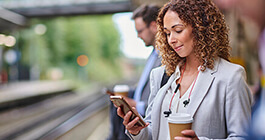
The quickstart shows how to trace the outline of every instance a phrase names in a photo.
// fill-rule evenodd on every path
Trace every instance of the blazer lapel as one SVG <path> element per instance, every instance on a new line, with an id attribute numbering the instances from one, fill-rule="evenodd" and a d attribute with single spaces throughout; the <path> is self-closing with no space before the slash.
<path id="1" fill-rule="evenodd" d="M 155 64 L 154 62 L 153 68 L 155 68 L 161 66 L 161 59 L 158 55 L 156 58 Z"/>
<path id="2" fill-rule="evenodd" d="M 170 76 L 170 77 L 167 83 L 159 90 L 158 91 L 158 92 L 154 100 L 154 103 L 152 109 L 153 107 L 152 114 L 152 122 L 156 122 L 158 123 L 154 123 L 152 124 L 152 128 L 153 134 L 152 132 L 153 138 L 158 138 L 158 135 L 160 126 L 160 122 L 161 108 L 163 100 L 165 96 L 166 91 L 167 91 L 171 84 L 174 80 L 175 76 Z"/>
<path id="3" fill-rule="evenodd" d="M 194 90 L 192 92 L 193 96 L 192 94 L 190 103 L 189 107 L 188 112 L 193 118 L 197 110 L 204 98 L 207 94 L 210 87 L 212 83 L 215 78 L 214 73 L 217 71 L 220 59 L 217 59 L 215 63 L 214 69 L 212 70 L 207 68 L 204 72 L 201 72 L 198 78 L 199 78 L 195 84 Z"/>

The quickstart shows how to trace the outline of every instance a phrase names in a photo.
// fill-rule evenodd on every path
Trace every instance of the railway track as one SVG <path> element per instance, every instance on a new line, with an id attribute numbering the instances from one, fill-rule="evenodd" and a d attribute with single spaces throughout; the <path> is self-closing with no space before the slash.
<path id="1" fill-rule="evenodd" d="M 95 128 L 106 116 L 107 108 L 109 104 L 108 96 L 101 93 L 99 93 L 88 95 L 81 95 L 68 92 L 70 93 L 61 94 L 46 100 L 23 107 L 12 109 L 7 110 L 0 113 L 0 140 L 41 140 L 66 139 L 66 136 L 74 136 L 79 135 L 79 138 L 75 137 L 75 139 L 86 139 Z M 94 120 L 86 125 L 85 124 L 86 128 L 82 128 L 83 131 L 72 131 L 81 126 L 83 127 L 85 126 L 81 124 L 87 123 L 91 118 L 95 118 Z M 93 121 L 96 119 L 98 121 Z"/>

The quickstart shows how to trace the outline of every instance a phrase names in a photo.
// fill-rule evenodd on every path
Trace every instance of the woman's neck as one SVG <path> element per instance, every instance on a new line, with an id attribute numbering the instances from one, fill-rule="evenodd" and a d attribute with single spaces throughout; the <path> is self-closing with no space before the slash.
<path id="1" fill-rule="evenodd" d="M 185 66 L 186 64 L 185 72 L 189 73 L 193 73 L 197 71 L 198 71 L 198 67 L 200 66 L 199 60 L 194 56 L 195 57 L 187 57 L 186 60 L 185 64 L 186 62 Z"/>

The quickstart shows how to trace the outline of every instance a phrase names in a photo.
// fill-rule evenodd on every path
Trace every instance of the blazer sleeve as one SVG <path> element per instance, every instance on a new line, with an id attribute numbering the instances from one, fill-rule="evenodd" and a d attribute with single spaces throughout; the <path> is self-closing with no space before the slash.
<path id="1" fill-rule="evenodd" d="M 152 125 L 151 116 L 153 104 L 155 98 L 157 93 L 160 88 L 160 85 L 164 70 L 164 67 L 160 67 L 152 70 L 150 74 L 150 95 L 148 101 L 148 106 L 146 112 L 146 117 L 144 118 L 145 122 L 148 122 L 149 124 L 149 126 L 141 130 L 139 134 L 135 136 L 129 133 L 128 131 L 126 132 L 129 137 L 134 140 L 152 140 Z M 162 70 L 162 75 L 161 73 Z"/>
<path id="2" fill-rule="evenodd" d="M 250 91 L 246 82 L 246 74 L 243 68 L 244 67 L 240 67 L 234 74 L 231 79 L 228 83 L 226 91 L 226 96 L 225 111 L 228 136 L 228 138 L 237 137 L 242 139 L 247 136 L 247 129 L 248 129 L 251 118 L 251 114 L 252 96 L 251 91 Z"/>
<path id="3" fill-rule="evenodd" d="M 251 91 L 250 91 L 246 82 L 246 76 L 245 71 L 243 67 L 239 67 L 235 72 L 231 73 L 230 77 L 227 83 L 225 97 L 225 119 L 227 130 L 227 140 L 243 140 L 245 139 L 247 135 L 247 131 L 250 123 L 251 117 L 251 112 L 252 96 Z M 204 137 L 199 137 L 200 140 L 208 140 L 208 138 Z"/>

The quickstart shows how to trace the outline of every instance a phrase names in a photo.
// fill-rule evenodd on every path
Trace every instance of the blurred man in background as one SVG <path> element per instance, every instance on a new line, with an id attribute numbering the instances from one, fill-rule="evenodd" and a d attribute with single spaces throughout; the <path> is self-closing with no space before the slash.
<path id="1" fill-rule="evenodd" d="M 126 100 L 131 106 L 136 107 L 137 110 L 144 118 L 145 114 L 145 110 L 147 106 L 147 102 L 149 97 L 150 90 L 149 81 L 149 75 L 152 69 L 161 65 L 161 62 L 155 49 L 154 48 L 152 52 L 150 55 L 147 60 L 146 64 L 139 81 L 135 90 L 130 90 L 129 97 L 125 98 Z M 135 23 L 135 27 L 138 34 L 138 37 L 142 39 L 144 42 L 146 46 L 150 46 L 154 47 L 155 45 L 155 37 L 157 30 L 156 23 L 156 19 L 159 11 L 159 7 L 155 5 L 143 5 L 136 9 L 133 13 L 132 19 L 133 19 Z M 110 135 L 107 140 L 125 140 L 130 138 L 125 134 L 125 129 L 123 123 L 122 125 L 123 119 L 118 116 L 117 113 L 116 108 L 115 108 L 112 103 L 110 109 L 110 114 L 111 130 Z"/>
<path id="2" fill-rule="evenodd" d="M 250 128 L 249 137 L 246 139 L 253 140 L 265 140 L 265 109 L 265 83 L 264 79 L 265 71 L 265 0 L 250 0 L 252 1 L 246 0 L 215 0 L 216 4 L 219 5 L 220 8 L 225 9 L 229 9 L 236 8 L 242 17 L 243 16 L 244 16 L 254 21 L 260 30 L 258 46 L 259 57 L 262 73 L 260 77 L 261 79 L 260 86 L 260 90 L 255 94 L 259 94 L 259 95 L 255 102 L 251 125 L 253 126 Z"/>

